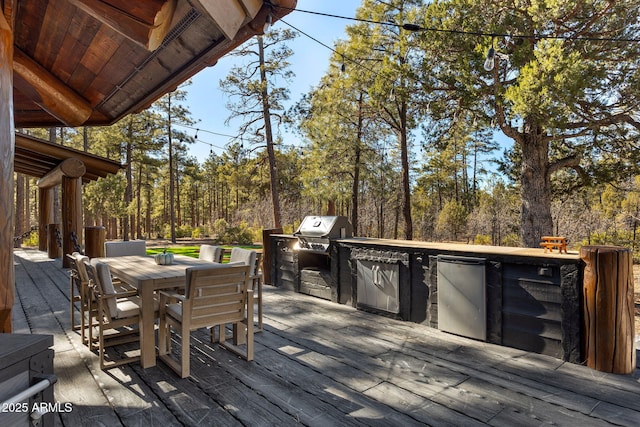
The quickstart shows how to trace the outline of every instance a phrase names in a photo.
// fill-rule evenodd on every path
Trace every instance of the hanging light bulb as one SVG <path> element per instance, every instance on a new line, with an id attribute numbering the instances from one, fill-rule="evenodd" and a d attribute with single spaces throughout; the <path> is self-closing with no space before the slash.
<path id="1" fill-rule="evenodd" d="M 341 72 L 345 73 L 344 72 L 346 71 L 346 67 L 344 61 L 341 65 Z"/>
<path id="2" fill-rule="evenodd" d="M 195 139 L 197 140 L 198 139 L 198 135 L 199 129 L 196 129 L 196 132 L 194 138 Z"/>
<path id="3" fill-rule="evenodd" d="M 265 22 L 263 27 L 263 31 L 264 33 L 268 32 L 273 22 L 273 18 L 271 14 L 272 13 L 268 13 L 265 19 Z"/>
<path id="4" fill-rule="evenodd" d="M 495 50 L 492 46 L 488 51 L 486 59 L 484 63 L 484 68 L 486 71 L 490 71 L 494 69 L 495 65 Z"/>

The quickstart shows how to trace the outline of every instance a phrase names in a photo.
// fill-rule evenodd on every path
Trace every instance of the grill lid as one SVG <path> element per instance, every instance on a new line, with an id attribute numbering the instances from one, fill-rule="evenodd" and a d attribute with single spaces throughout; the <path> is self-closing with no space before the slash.
<path id="1" fill-rule="evenodd" d="M 294 235 L 300 237 L 311 237 L 328 239 L 332 239 L 352 237 L 353 231 L 352 226 L 345 216 L 306 216 L 303 220 Z"/>

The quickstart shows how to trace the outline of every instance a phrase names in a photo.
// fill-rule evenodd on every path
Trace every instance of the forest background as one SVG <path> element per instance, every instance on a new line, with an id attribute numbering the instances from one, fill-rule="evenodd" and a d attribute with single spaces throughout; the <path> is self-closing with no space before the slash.
<path id="1" fill-rule="evenodd" d="M 640 217 L 640 163 L 638 146 L 640 83 L 640 1 L 468 0 L 421 1 L 417 0 L 363 0 L 345 39 L 335 42 L 327 71 L 318 84 L 297 100 L 289 100 L 291 40 L 299 36 L 292 28 L 277 27 L 243 45 L 231 55 L 238 61 L 219 86 L 227 97 L 228 118 L 239 125 L 225 151 L 201 159 L 188 154 L 197 126 L 186 103 L 188 84 L 160 99 L 147 110 L 130 116 L 109 127 L 41 129 L 24 129 L 20 131 L 122 162 L 123 172 L 85 185 L 83 198 L 85 225 L 105 225 L 108 239 L 213 238 L 222 243 L 249 243 L 260 240 L 262 229 L 281 227 L 291 233 L 306 215 L 335 214 L 348 216 L 358 236 L 537 247 L 541 234 L 564 235 L 573 247 L 584 244 L 615 244 L 638 249 L 637 229 Z M 33 178 L 16 176 L 16 235 L 36 223 L 37 192 Z M 498 132 L 513 143 L 502 150 L 494 138 Z M 287 139 L 284 129 L 296 134 L 296 143 Z"/>

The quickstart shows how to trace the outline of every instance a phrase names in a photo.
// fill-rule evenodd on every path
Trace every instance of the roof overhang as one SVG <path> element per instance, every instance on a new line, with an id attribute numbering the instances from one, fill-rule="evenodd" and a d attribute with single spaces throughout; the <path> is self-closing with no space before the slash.
<path id="1" fill-rule="evenodd" d="M 14 115 L 16 128 L 103 125 L 112 124 L 128 114 L 140 111 L 206 67 L 214 65 L 221 57 L 253 36 L 262 33 L 268 14 L 276 21 L 296 7 L 297 0 L 148 0 L 144 1 L 114 0 L 1 0 L 2 10 L 14 33 Z"/>
<path id="2" fill-rule="evenodd" d="M 122 167 L 120 163 L 112 160 L 89 154 L 85 152 L 56 144 L 31 136 L 19 133 L 15 134 L 15 155 L 14 168 L 16 172 L 38 178 L 42 178 L 53 169 L 67 159 L 77 159 L 83 162 L 86 171 L 82 178 L 84 183 L 101 177 L 105 177 L 110 174 L 116 174 Z"/>

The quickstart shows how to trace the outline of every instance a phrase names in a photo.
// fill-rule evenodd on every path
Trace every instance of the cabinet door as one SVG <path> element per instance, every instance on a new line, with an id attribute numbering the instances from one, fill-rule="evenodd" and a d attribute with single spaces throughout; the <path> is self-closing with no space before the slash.
<path id="1" fill-rule="evenodd" d="M 388 264 L 378 264 L 378 269 L 376 281 L 377 285 L 381 292 L 378 293 L 379 299 L 378 304 L 386 307 L 385 310 L 394 313 L 399 313 L 399 266 L 397 263 L 393 264 Z"/>
<path id="2" fill-rule="evenodd" d="M 357 281 L 358 303 L 374 308 L 396 314 L 399 313 L 399 265 L 396 263 L 382 263 L 366 260 L 358 260 L 357 267 Z"/>

